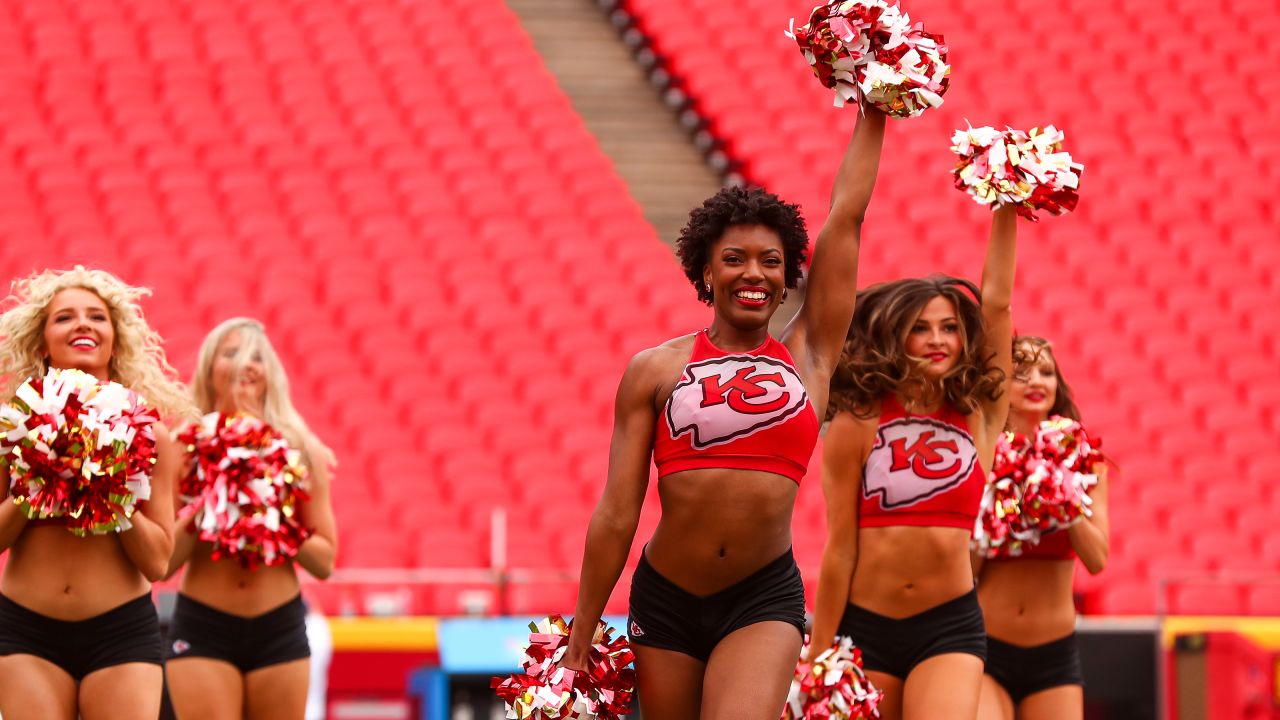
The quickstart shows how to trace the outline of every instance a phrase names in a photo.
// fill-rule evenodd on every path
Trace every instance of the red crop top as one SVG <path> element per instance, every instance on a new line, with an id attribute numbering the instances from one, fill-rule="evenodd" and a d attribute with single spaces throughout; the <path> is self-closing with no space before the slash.
<path id="1" fill-rule="evenodd" d="M 805 473 L 817 439 L 819 422 L 787 348 L 771 336 L 757 349 L 741 353 L 728 353 L 714 346 L 703 330 L 695 338 L 692 352 L 679 381 L 658 418 L 653 453 L 659 477 L 691 469 L 724 468 L 765 471 L 781 475 L 798 483 Z"/>
<path id="2" fill-rule="evenodd" d="M 883 397 L 877 435 L 863 470 L 862 496 L 859 508 L 859 524 L 865 527 L 908 526 L 940 526 L 973 530 L 984 488 L 984 474 L 977 460 L 977 453 L 964 416 L 946 404 L 930 415 L 909 415 L 892 394 Z"/>
<path id="3" fill-rule="evenodd" d="M 1042 535 L 1037 544 L 1023 543 L 1019 556 L 1012 556 L 1002 553 L 993 558 L 997 560 L 1017 560 L 1022 559 L 1045 560 L 1074 560 L 1076 556 L 1068 530 L 1064 528 Z"/>

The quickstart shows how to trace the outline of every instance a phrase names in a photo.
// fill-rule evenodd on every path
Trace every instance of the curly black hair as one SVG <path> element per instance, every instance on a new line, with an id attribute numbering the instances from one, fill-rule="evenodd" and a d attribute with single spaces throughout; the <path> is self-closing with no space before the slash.
<path id="1" fill-rule="evenodd" d="M 713 294 L 703 283 L 703 272 L 709 261 L 710 248 L 731 226 L 756 225 L 767 227 L 780 237 L 783 248 L 786 288 L 795 289 L 802 276 L 802 267 L 807 258 L 808 235 L 804 220 L 797 205 L 784 202 L 776 195 L 757 187 L 749 188 L 728 187 L 721 190 L 691 212 L 689 221 L 682 231 L 675 247 L 684 272 L 697 291 L 699 300 L 709 305 L 713 303 Z"/>

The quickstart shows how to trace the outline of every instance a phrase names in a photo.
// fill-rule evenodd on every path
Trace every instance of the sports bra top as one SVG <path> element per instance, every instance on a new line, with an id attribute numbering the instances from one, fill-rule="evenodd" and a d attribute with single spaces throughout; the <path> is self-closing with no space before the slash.
<path id="1" fill-rule="evenodd" d="M 992 559 L 1002 561 L 1011 561 L 1023 559 L 1044 560 L 1073 560 L 1077 557 L 1067 529 L 1063 528 L 1041 535 L 1038 543 L 1034 544 L 1026 543 L 1022 544 L 1020 555 L 1012 556 L 1002 552 Z"/>
<path id="2" fill-rule="evenodd" d="M 908 414 L 893 394 L 882 398 L 879 425 L 872 449 L 863 468 L 862 494 L 859 506 L 859 524 L 864 527 L 911 526 L 953 527 L 973 530 L 984 488 L 984 474 L 977 460 L 977 453 L 964 416 L 947 404 L 927 415 Z"/>
<path id="3" fill-rule="evenodd" d="M 819 422 L 787 348 L 770 335 L 760 347 L 747 352 L 726 352 L 716 347 L 703 330 L 696 335 L 690 357 L 657 422 L 653 453 L 659 477 L 691 469 L 722 468 L 764 471 L 781 475 L 798 483 L 805 473 L 817 440 Z"/>

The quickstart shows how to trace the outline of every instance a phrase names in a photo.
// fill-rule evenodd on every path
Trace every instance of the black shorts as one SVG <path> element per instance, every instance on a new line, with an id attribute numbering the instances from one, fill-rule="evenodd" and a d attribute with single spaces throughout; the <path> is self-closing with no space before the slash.
<path id="1" fill-rule="evenodd" d="M 805 624 L 804 586 L 792 552 L 788 552 L 734 585 L 707 596 L 700 597 L 685 591 L 657 572 L 642 554 L 633 578 L 630 599 L 628 634 L 630 643 L 679 652 L 706 662 L 719 642 L 734 631 L 763 621 L 782 621 L 794 625 L 803 636 Z"/>
<path id="2" fill-rule="evenodd" d="M 311 657 L 305 623 L 306 609 L 300 595 L 278 607 L 254 617 L 247 618 L 223 612 L 179 593 L 165 649 L 165 661 L 194 657 L 206 658 L 224 661 L 236 667 L 242 674 L 269 666 Z"/>
<path id="3" fill-rule="evenodd" d="M 1060 639 L 1032 647 L 1021 647 L 988 637 L 988 658 L 985 672 L 1008 692 L 1015 705 L 1030 695 L 1055 687 L 1084 684 L 1076 633 Z"/>
<path id="4" fill-rule="evenodd" d="M 906 618 L 894 619 L 870 611 L 853 604 L 848 604 L 837 634 L 851 637 L 856 646 L 861 649 L 864 668 L 905 679 L 912 669 L 928 658 L 949 653 L 971 654 L 985 661 L 987 645 L 983 615 L 977 599 L 977 592 L 973 591 Z"/>
<path id="5" fill-rule="evenodd" d="M 148 593 L 99 615 L 79 621 L 66 621 L 50 618 L 15 603 L 7 597 L 0 595 L 0 655 L 26 654 L 38 657 L 55 664 L 78 682 L 95 671 L 127 663 L 161 664 L 161 639 L 156 609 Z"/>

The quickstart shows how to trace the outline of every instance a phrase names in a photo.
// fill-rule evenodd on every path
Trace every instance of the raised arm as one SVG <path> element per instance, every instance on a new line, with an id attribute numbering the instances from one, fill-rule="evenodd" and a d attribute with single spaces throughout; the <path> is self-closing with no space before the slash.
<path id="1" fill-rule="evenodd" d="M 127 556 L 149 582 L 157 582 L 167 575 L 174 548 L 174 487 L 178 481 L 178 473 L 182 465 L 182 453 L 164 426 L 158 422 L 154 427 L 156 438 L 156 461 L 151 478 L 151 495 L 143 507 L 131 517 L 132 527 L 119 535 L 122 546 Z"/>
<path id="2" fill-rule="evenodd" d="M 849 413 L 839 413 L 832 420 L 825 435 L 822 474 L 823 489 L 827 515 L 827 533 L 816 596 L 810 647 L 810 659 L 831 646 L 849 598 L 851 585 L 857 559 L 858 509 L 862 480 L 862 465 L 865 455 L 861 427 Z"/>
<path id="3" fill-rule="evenodd" d="M 982 309 L 987 331 L 987 355 L 993 358 L 993 365 L 1004 372 L 1007 386 L 1012 378 L 1012 354 L 1013 324 L 1011 308 L 1016 264 L 1016 213 L 1014 207 L 1006 206 L 994 211 L 981 283 Z M 996 400 L 984 402 L 983 411 L 986 428 L 991 438 L 1003 430 L 1007 419 L 1010 395 L 1007 389 Z"/>
<path id="4" fill-rule="evenodd" d="M 807 348 L 811 366 L 829 377 L 840 355 L 853 313 L 857 287 L 857 275 L 861 228 L 876 180 L 885 129 L 886 116 L 869 106 L 858 122 L 834 181 L 829 215 L 817 238 L 813 252 L 804 304 L 783 335 L 784 340 L 799 341 Z"/>
<path id="5" fill-rule="evenodd" d="M 616 397 L 614 427 L 610 446 L 608 476 L 602 497 L 592 515 L 587 532 L 574 620 L 562 666 L 574 669 L 584 669 L 594 631 L 610 595 L 625 565 L 638 524 L 642 505 L 649 481 L 649 461 L 656 420 L 652 359 L 653 349 L 637 354 L 624 373 Z"/>

